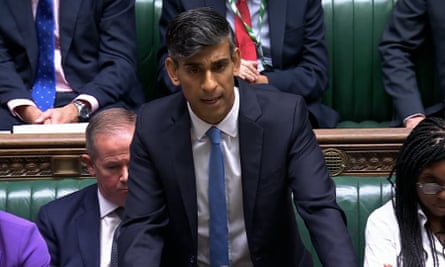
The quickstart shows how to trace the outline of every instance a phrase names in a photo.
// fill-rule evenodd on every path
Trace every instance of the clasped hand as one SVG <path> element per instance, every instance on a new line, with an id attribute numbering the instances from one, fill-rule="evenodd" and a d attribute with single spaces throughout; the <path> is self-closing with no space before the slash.
<path id="1" fill-rule="evenodd" d="M 61 107 L 49 109 L 45 111 L 41 111 L 38 107 L 30 105 L 16 107 L 16 112 L 23 121 L 27 123 L 34 124 L 54 124 L 71 123 L 78 122 L 78 116 L 77 108 L 71 103 Z"/>

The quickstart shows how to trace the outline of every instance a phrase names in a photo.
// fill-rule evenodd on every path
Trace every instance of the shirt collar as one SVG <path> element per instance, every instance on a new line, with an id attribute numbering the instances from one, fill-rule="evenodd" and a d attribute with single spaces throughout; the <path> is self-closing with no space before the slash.
<path id="1" fill-rule="evenodd" d="M 418 208 L 417 206 L 418 212 L 418 217 L 421 224 L 423 227 L 426 224 L 428 219 L 427 218 L 420 205 L 418 203 Z"/>
<path id="2" fill-rule="evenodd" d="M 210 127 L 215 126 L 223 132 L 228 135 L 235 138 L 238 134 L 238 118 L 240 102 L 239 97 L 238 87 L 234 87 L 234 97 L 235 95 L 234 103 L 231 109 L 224 119 L 219 123 L 217 125 L 213 125 L 206 122 L 199 118 L 192 110 L 188 101 L 187 103 L 187 107 L 190 115 L 192 128 L 191 131 L 192 136 L 197 140 L 201 140 L 203 138 Z"/>
<path id="3" fill-rule="evenodd" d="M 100 217 L 101 219 L 108 215 L 112 212 L 119 206 L 107 200 L 101 193 L 99 189 L 97 190 L 99 205 L 100 213 Z"/>

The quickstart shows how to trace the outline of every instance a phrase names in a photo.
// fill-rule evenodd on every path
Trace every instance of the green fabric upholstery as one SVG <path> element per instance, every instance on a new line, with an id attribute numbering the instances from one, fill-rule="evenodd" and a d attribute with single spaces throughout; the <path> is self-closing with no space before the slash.
<path id="1" fill-rule="evenodd" d="M 157 52 L 159 48 L 159 19 L 161 14 L 162 0 L 136 0 L 135 8 L 137 41 L 138 72 L 139 78 L 143 86 L 147 100 L 150 100 L 160 96 L 156 88 L 157 66 Z"/>
<path id="2" fill-rule="evenodd" d="M 48 202 L 96 182 L 95 178 L 90 178 L 86 179 L 71 179 L 49 180 L 33 180 L 11 181 L 0 181 L 0 209 L 7 211 L 30 220 L 35 220 L 40 206 Z"/>
<path id="3" fill-rule="evenodd" d="M 339 176 L 334 178 L 336 184 L 337 202 L 344 211 L 347 218 L 347 224 L 348 230 L 351 235 L 354 247 L 360 263 L 363 261 L 364 253 L 364 232 L 368 215 L 374 210 L 390 199 L 391 195 L 391 187 L 385 177 L 365 177 Z M 311 253 L 314 259 L 314 266 L 322 266 L 314 249 L 311 243 L 308 231 L 301 218 L 297 216 L 303 241 Z"/>
<path id="4" fill-rule="evenodd" d="M 323 102 L 340 112 L 341 121 L 351 121 L 357 123 L 340 123 L 338 127 L 376 127 L 387 126 L 392 117 L 392 101 L 383 88 L 380 59 L 378 48 L 382 33 L 390 15 L 395 0 L 322 0 L 327 32 L 327 40 L 330 59 L 330 80 L 329 89 L 324 97 Z M 434 89 L 434 75 L 430 45 L 427 41 L 416 57 L 416 70 L 418 74 L 419 85 L 425 104 L 429 106 L 438 94 Z M 374 121 L 375 123 L 362 123 L 362 121 Z"/>
<path id="5" fill-rule="evenodd" d="M 351 234 L 356 252 L 360 259 L 363 260 L 364 234 L 364 230 L 367 218 L 374 209 L 380 206 L 389 199 L 391 190 L 389 185 L 384 177 L 372 177 L 366 178 L 362 177 L 342 176 L 334 178 L 337 188 L 337 202 L 346 213 L 348 224 L 348 229 Z M 95 179 L 91 178 L 83 179 L 68 178 L 56 180 L 36 180 L 0 181 L 0 209 L 5 210 L 14 214 L 35 221 L 39 209 L 43 204 L 77 190 L 91 184 L 95 183 Z M 317 266 L 321 266 L 318 259 L 315 251 L 312 246 L 308 232 L 301 219 L 297 216 L 303 240 L 313 256 Z"/>
<path id="6" fill-rule="evenodd" d="M 327 31 L 326 35 L 330 62 L 330 77 L 329 88 L 323 99 L 324 103 L 332 107 L 340 113 L 340 121 L 339 128 L 364 128 L 387 127 L 389 122 L 392 118 L 392 103 L 390 98 L 383 89 L 380 61 L 378 50 L 378 44 L 392 9 L 395 0 L 322 0 Z M 145 89 L 147 101 L 160 96 L 156 88 L 157 62 L 156 55 L 159 48 L 159 29 L 158 24 L 163 0 L 136 0 L 137 40 L 139 75 Z M 426 42 L 425 46 L 416 57 L 419 84 L 424 101 L 427 107 L 440 94 L 434 89 L 434 71 L 430 43 Z"/>

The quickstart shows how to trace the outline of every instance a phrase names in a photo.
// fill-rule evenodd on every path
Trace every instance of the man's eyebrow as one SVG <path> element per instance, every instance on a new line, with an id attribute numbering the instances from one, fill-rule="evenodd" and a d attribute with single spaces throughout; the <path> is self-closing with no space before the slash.
<path id="1" fill-rule="evenodd" d="M 227 58 L 224 58 L 217 60 L 213 62 L 212 61 L 212 65 L 216 64 L 227 63 L 229 62 L 229 59 Z"/>
<path id="2" fill-rule="evenodd" d="M 195 66 L 193 67 L 197 66 L 201 66 L 203 64 L 196 62 L 184 62 L 183 65 L 186 66 Z"/>

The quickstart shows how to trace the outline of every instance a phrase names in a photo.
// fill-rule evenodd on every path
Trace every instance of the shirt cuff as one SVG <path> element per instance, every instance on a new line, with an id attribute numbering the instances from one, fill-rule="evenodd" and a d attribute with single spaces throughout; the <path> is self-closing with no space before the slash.
<path id="1" fill-rule="evenodd" d="M 14 99 L 7 102 L 7 105 L 12 115 L 17 117 L 18 116 L 20 115 L 15 112 L 15 108 L 16 108 L 19 106 L 29 105 L 36 106 L 36 104 L 32 101 L 28 99 Z"/>
<path id="2" fill-rule="evenodd" d="M 80 100 L 85 101 L 89 103 L 91 108 L 91 113 L 95 112 L 99 107 L 99 104 L 96 98 L 90 95 L 84 94 L 80 94 L 72 101 Z"/>
<path id="3" fill-rule="evenodd" d="M 405 125 L 407 120 L 415 117 L 421 117 L 425 118 L 425 115 L 421 113 L 415 113 L 417 114 L 413 114 L 407 117 L 403 120 L 403 124 Z"/>

